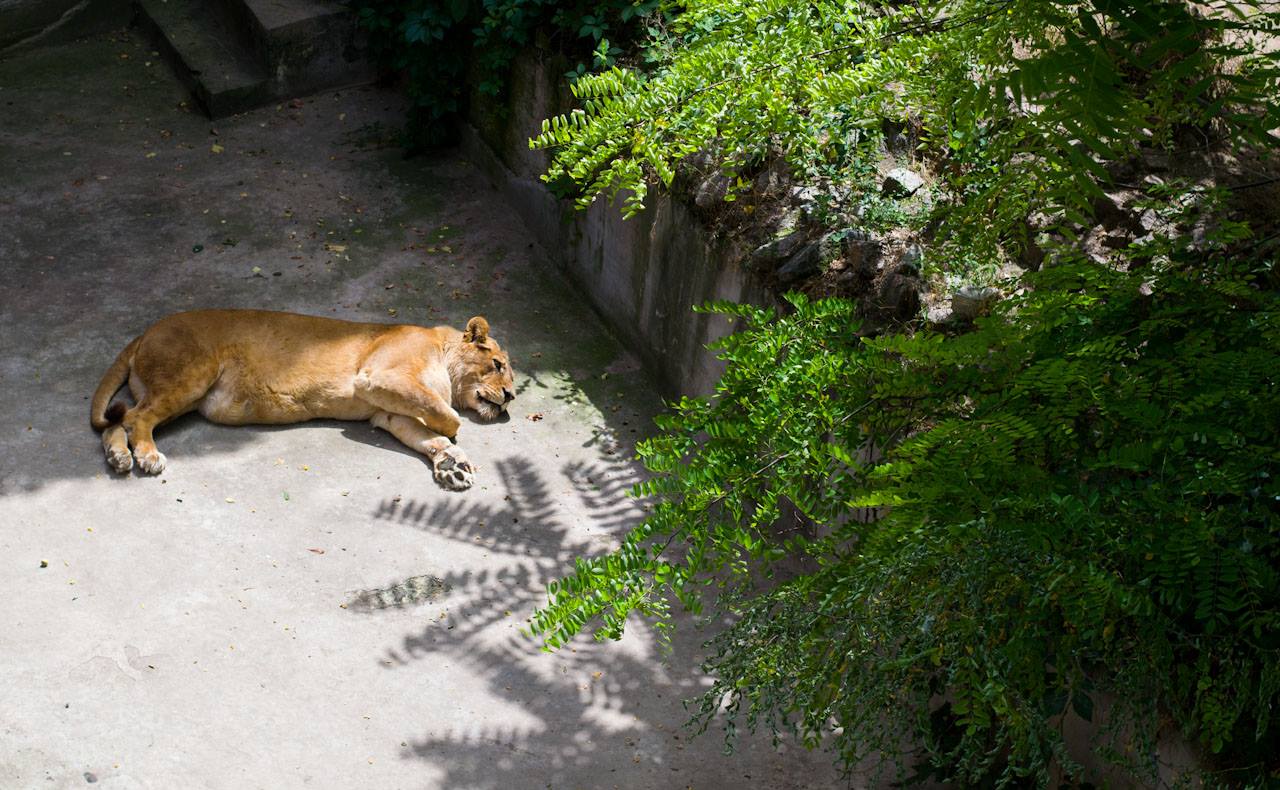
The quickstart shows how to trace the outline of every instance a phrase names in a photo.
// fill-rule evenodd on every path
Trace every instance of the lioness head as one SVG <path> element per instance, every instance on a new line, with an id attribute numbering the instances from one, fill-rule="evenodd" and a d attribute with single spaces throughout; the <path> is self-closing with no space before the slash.
<path id="1" fill-rule="evenodd" d="M 484 420 L 493 420 L 506 410 L 506 406 L 515 396 L 513 372 L 507 355 L 489 334 L 489 325 L 483 317 L 477 316 L 469 320 L 450 366 L 450 370 L 456 403 L 475 412 Z"/>

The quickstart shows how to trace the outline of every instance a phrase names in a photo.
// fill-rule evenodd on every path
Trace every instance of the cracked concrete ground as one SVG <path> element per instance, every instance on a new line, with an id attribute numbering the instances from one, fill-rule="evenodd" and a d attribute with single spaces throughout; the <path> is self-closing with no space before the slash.
<path id="1" fill-rule="evenodd" d="M 639 624 L 621 644 L 579 640 L 572 649 L 546 655 L 519 632 L 544 588 L 575 556 L 605 550 L 641 513 L 623 494 L 638 472 L 625 459 L 661 404 L 643 374 L 551 267 L 480 175 L 454 154 L 403 161 L 392 137 L 403 110 L 397 97 L 371 88 L 321 95 L 212 124 L 187 108 L 176 82 L 144 41 L 123 31 L 0 61 L 0 288 L 0 615 L 0 787 L 236 788 L 819 787 L 836 785 L 827 756 L 753 737 L 727 758 L 715 731 L 690 741 L 681 704 L 707 682 L 692 671 L 700 634 L 683 628 L 668 658 Z M 160 477 L 114 476 L 88 423 L 88 397 L 115 353 L 154 320 L 176 310 L 213 306 L 272 308 L 366 320 L 462 324 L 471 314 L 486 314 L 521 374 L 520 393 L 505 424 L 464 424 L 459 440 L 480 468 L 476 489 L 456 495 L 434 487 L 428 464 L 367 424 L 324 422 L 278 428 L 227 428 L 186 416 L 156 434 L 170 466 Z"/>

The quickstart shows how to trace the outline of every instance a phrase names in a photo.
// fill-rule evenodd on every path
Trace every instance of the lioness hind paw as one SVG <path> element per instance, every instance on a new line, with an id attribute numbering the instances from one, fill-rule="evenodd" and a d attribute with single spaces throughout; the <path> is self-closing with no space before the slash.
<path id="1" fill-rule="evenodd" d="M 451 447 L 438 455 L 434 466 L 433 475 L 437 483 L 448 490 L 459 491 L 468 489 L 474 484 L 474 468 L 459 449 Z"/>
<path id="2" fill-rule="evenodd" d="M 132 469 L 134 462 L 132 454 L 126 449 L 113 449 L 107 451 L 106 458 L 108 464 L 112 469 L 118 473 L 127 473 Z"/>
<path id="3" fill-rule="evenodd" d="M 148 474 L 160 474 L 165 468 L 167 459 L 164 454 L 157 451 L 149 454 L 138 455 L 136 459 L 140 470 Z"/>

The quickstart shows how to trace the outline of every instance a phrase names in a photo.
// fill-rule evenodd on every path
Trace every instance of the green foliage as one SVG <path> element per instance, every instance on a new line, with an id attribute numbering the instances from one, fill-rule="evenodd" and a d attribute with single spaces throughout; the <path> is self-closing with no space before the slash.
<path id="1" fill-rule="evenodd" d="M 1056 722 L 1066 714 L 1091 719 L 1101 699 L 1117 698 L 1107 722 L 1127 740 L 1113 745 L 1143 780 L 1154 770 L 1151 743 L 1162 711 L 1213 752 L 1275 743 L 1280 677 L 1280 323 L 1275 262 L 1240 257 L 1235 226 L 1224 226 L 1210 250 L 1163 249 L 1160 262 L 1133 274 L 1075 262 L 1031 276 L 1026 290 L 966 334 L 860 337 L 849 302 L 792 300 L 792 314 L 719 303 L 710 309 L 742 319 L 745 328 L 720 344 L 728 368 L 713 399 L 683 400 L 639 452 L 655 477 L 637 492 L 657 498 L 653 513 L 611 555 L 578 561 L 572 575 L 553 585 L 532 626 L 554 648 L 594 620 L 598 636 L 617 637 L 631 611 L 663 615 L 670 595 L 696 612 L 712 590 L 734 622 L 714 639 L 706 668 L 717 680 L 703 697 L 698 717 L 706 726 L 726 703 L 729 718 L 795 732 L 813 746 L 825 741 L 849 767 L 870 754 L 895 755 L 906 730 L 929 737 L 938 694 L 947 694 L 958 737 L 932 755 L 963 785 L 989 775 L 1046 782 L 1054 764 L 1073 771 Z M 788 530 L 797 511 L 812 528 Z"/>
<path id="2" fill-rule="evenodd" d="M 716 678 L 696 716 L 704 727 L 723 711 L 730 737 L 739 723 L 797 733 L 807 744 L 830 746 L 848 768 L 868 756 L 898 757 L 904 733 L 915 732 L 928 746 L 936 777 L 962 784 L 1046 782 L 1058 771 L 1080 774 L 1060 735 L 1064 716 L 1103 721 L 1101 750 L 1148 783 L 1155 776 L 1155 732 L 1167 717 L 1231 770 L 1221 781 L 1264 783 L 1274 776 L 1280 688 L 1280 407 L 1275 234 L 1256 241 L 1219 196 L 1172 185 L 1148 191 L 1149 202 L 1179 230 L 1116 252 L 1108 266 L 1085 261 L 1069 244 L 1120 165 L 1157 151 L 1178 156 L 1209 149 L 1270 155 L 1280 123 L 1280 70 L 1259 42 L 1280 31 L 1280 11 L 1266 3 L 969 0 L 881 3 L 846 0 L 690 0 L 649 42 L 650 69 L 612 65 L 573 82 L 580 108 L 547 121 L 531 145 L 554 152 L 548 182 L 576 185 L 578 205 L 617 196 L 628 215 L 641 209 L 652 183 L 671 184 L 681 161 L 695 152 L 716 151 L 729 173 L 781 150 L 801 176 L 841 187 L 866 224 L 908 223 L 937 229 L 932 254 L 963 275 L 997 266 L 1023 243 L 1033 214 L 1068 238 L 1048 268 L 1004 289 L 1014 294 L 964 334 L 907 333 L 873 338 L 860 334 L 854 304 L 792 297 L 787 314 L 728 304 L 709 305 L 744 327 L 719 345 L 728 367 L 713 399 L 682 399 L 639 453 L 655 477 L 636 491 L 655 502 L 650 516 L 609 555 L 578 560 L 533 619 L 533 631 L 554 649 L 588 626 L 601 638 L 619 636 L 633 612 L 668 626 L 671 604 L 731 616 L 704 668 Z M 873 194 L 885 122 L 907 128 L 934 178 L 930 215 L 913 215 Z"/>
<path id="3" fill-rule="evenodd" d="M 917 3 L 885 3 L 854 0 L 687 0 L 681 13 L 647 44 L 658 67 L 645 71 L 618 66 L 577 80 L 573 87 L 582 108 L 550 121 L 530 145 L 551 150 L 555 159 L 545 179 L 577 183 L 580 204 L 625 192 L 624 211 L 638 212 L 653 180 L 669 185 L 681 159 L 708 146 L 723 152 L 730 170 L 778 148 L 802 174 L 834 159 L 863 172 L 879 153 L 857 141 L 876 138 L 885 119 L 913 128 L 943 185 L 938 210 L 954 251 L 991 257 L 1022 241 L 1024 220 L 1035 211 L 1081 223 L 1109 177 L 1104 165 L 1149 149 L 1185 148 L 1187 136 L 1234 145 L 1275 145 L 1268 131 L 1280 125 L 1280 106 L 1275 102 L 1280 68 L 1255 42 L 1280 27 L 1280 10 L 1259 0 L 1208 5 L 1169 1 L 929 0 Z"/>
<path id="4" fill-rule="evenodd" d="M 409 125 L 413 145 L 434 146 L 450 141 L 454 122 L 464 100 L 464 76 L 469 58 L 475 59 L 481 92 L 496 95 L 503 89 L 506 69 L 519 50 L 532 44 L 537 33 L 546 33 L 574 57 L 590 51 L 610 33 L 617 33 L 616 38 L 627 38 L 644 19 L 657 13 L 662 0 L 578 0 L 566 3 L 549 0 L 349 0 L 362 28 L 368 32 L 371 54 L 382 67 L 404 75 L 407 92 L 412 104 Z M 611 65 L 621 50 L 606 46 L 594 66 Z M 587 64 L 579 63 L 573 74 L 586 73 Z"/>

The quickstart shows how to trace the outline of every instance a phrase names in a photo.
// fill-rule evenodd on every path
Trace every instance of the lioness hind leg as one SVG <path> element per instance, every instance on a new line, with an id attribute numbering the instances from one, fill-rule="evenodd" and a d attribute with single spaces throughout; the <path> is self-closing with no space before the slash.
<path id="1" fill-rule="evenodd" d="M 160 452 L 154 442 L 153 431 L 158 426 L 193 409 L 201 396 L 189 397 L 166 397 L 156 398 L 152 392 L 133 409 L 126 413 L 123 424 L 135 459 L 140 470 L 148 474 L 158 474 L 164 470 L 168 459 Z"/>
<path id="2" fill-rule="evenodd" d="M 149 474 L 157 474 L 165 469 L 166 457 L 154 446 L 153 431 L 157 425 L 177 414 L 165 415 L 163 410 L 157 410 L 145 399 L 140 403 L 127 411 L 121 423 L 107 427 L 103 432 L 102 441 L 108 464 L 117 472 L 126 473 L 133 468 L 135 459 L 140 470 Z"/>
<path id="3" fill-rule="evenodd" d="M 123 426 L 118 423 L 105 428 L 102 435 L 102 441 L 108 463 L 116 472 L 125 473 L 132 468 L 134 460 L 128 446 L 127 434 Z"/>
<path id="4" fill-rule="evenodd" d="M 217 379 L 217 368 L 212 362 L 189 363 L 179 368 L 170 363 L 155 366 L 142 356 L 145 346 L 135 361 L 135 367 L 130 379 L 130 387 L 139 403 L 125 414 L 121 422 L 139 469 L 148 474 L 158 474 L 164 470 L 167 460 L 155 445 L 153 432 L 156 427 L 195 408 Z"/>
<path id="5" fill-rule="evenodd" d="M 462 491 L 470 488 L 474 482 L 474 468 L 463 451 L 443 436 L 427 428 L 423 422 L 415 418 L 387 412 L 378 412 L 369 420 L 374 426 L 389 432 L 405 445 L 427 457 L 433 468 L 433 476 L 437 483 L 448 490 Z"/>
<path id="6" fill-rule="evenodd" d="M 153 431 L 156 426 L 180 413 L 165 414 L 163 410 L 156 410 L 153 405 L 145 402 L 125 415 L 125 426 L 135 459 L 140 470 L 148 474 L 158 474 L 164 470 L 168 459 L 159 451 L 154 442 Z"/>

